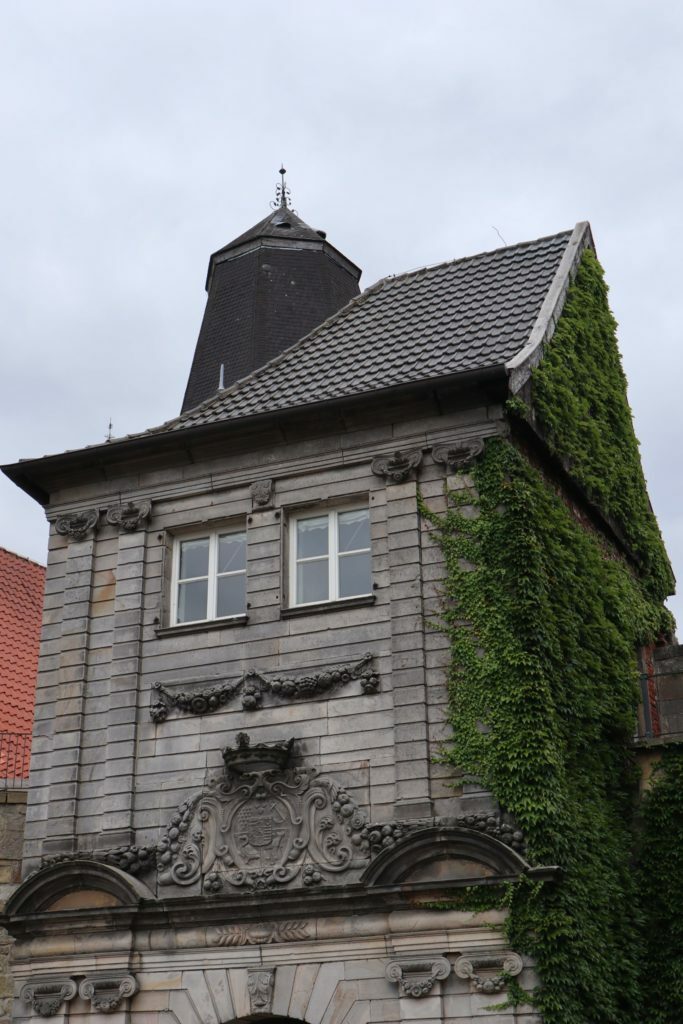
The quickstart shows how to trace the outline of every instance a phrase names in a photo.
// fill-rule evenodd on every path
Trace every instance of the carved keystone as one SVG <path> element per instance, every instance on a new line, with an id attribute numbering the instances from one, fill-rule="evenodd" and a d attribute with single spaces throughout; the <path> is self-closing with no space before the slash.
<path id="1" fill-rule="evenodd" d="M 248 970 L 247 977 L 247 985 L 249 996 L 251 1013 L 271 1011 L 275 976 L 275 969 L 267 969 L 257 968 Z"/>
<path id="2" fill-rule="evenodd" d="M 106 514 L 106 521 L 110 524 L 116 526 L 121 530 L 127 532 L 136 532 L 149 517 L 151 512 L 151 503 L 148 499 L 137 503 L 130 501 L 124 504 L 109 507 Z"/>
<path id="3" fill-rule="evenodd" d="M 79 986 L 79 995 L 85 1000 L 90 1002 L 93 1010 L 105 1013 L 115 1012 L 124 1000 L 131 998 L 138 990 L 137 980 L 131 975 L 92 975 L 86 977 Z"/>
<path id="4" fill-rule="evenodd" d="M 422 450 L 406 451 L 398 450 L 388 456 L 376 456 L 370 465 L 374 474 L 384 477 L 387 483 L 403 483 L 415 471 L 422 461 Z"/>
<path id="5" fill-rule="evenodd" d="M 76 540 L 82 540 L 90 530 L 94 530 L 97 526 L 99 518 L 99 509 L 90 509 L 85 511 L 66 514 L 58 516 L 55 522 L 55 528 L 57 533 L 61 536 L 66 536 Z"/>
<path id="6" fill-rule="evenodd" d="M 385 971 L 387 979 L 392 982 L 398 984 L 400 992 L 404 995 L 416 998 L 420 998 L 428 994 L 436 983 L 441 981 L 448 977 L 451 971 L 451 965 L 445 957 L 433 957 L 428 959 L 419 960 L 415 959 L 398 959 L 389 962 Z"/>
<path id="7" fill-rule="evenodd" d="M 62 1004 L 71 1000 L 77 995 L 77 985 L 71 977 L 51 977 L 26 983 L 21 990 L 20 997 L 25 1004 L 32 1007 L 33 1011 L 43 1017 L 53 1016 L 58 1013 Z"/>
<path id="8" fill-rule="evenodd" d="M 515 952 L 507 953 L 469 953 L 458 957 L 454 965 L 454 973 L 461 978 L 470 980 L 473 991 L 489 995 L 500 992 L 506 985 L 509 978 L 520 974 L 524 965 L 521 957 Z M 494 971 L 501 972 L 494 975 Z M 488 972 L 484 974 L 478 972 Z"/>

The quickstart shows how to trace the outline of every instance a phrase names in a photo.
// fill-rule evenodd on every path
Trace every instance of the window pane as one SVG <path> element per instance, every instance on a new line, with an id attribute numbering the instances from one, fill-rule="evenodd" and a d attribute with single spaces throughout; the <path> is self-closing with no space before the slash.
<path id="1" fill-rule="evenodd" d="M 244 614 L 246 607 L 246 574 L 240 573 L 236 575 L 218 577 L 217 585 L 217 617 Z"/>
<path id="2" fill-rule="evenodd" d="M 368 508 L 354 511 L 340 513 L 338 517 L 339 531 L 338 548 L 340 552 L 362 549 L 370 547 L 370 525 Z"/>
<path id="3" fill-rule="evenodd" d="M 297 568 L 297 604 L 328 600 L 329 596 L 328 567 L 328 558 L 317 561 L 298 563 Z"/>
<path id="4" fill-rule="evenodd" d="M 242 532 L 223 535 L 218 537 L 218 565 L 217 572 L 222 573 L 246 569 L 246 534 Z"/>
<path id="5" fill-rule="evenodd" d="M 207 580 L 198 580 L 192 582 L 179 584 L 178 591 L 178 610 L 177 619 L 178 623 L 207 619 L 207 599 L 208 585 Z"/>
<path id="6" fill-rule="evenodd" d="M 297 520 L 297 558 L 299 559 L 324 555 L 328 554 L 328 516 L 323 516 Z"/>
<path id="7" fill-rule="evenodd" d="M 371 593 L 372 588 L 371 581 L 371 557 L 369 552 L 358 554 L 344 555 L 339 558 L 339 598 L 348 597 Z"/>
<path id="8" fill-rule="evenodd" d="M 185 579 L 204 576 L 208 575 L 209 545 L 209 537 L 184 541 L 180 545 L 180 558 L 179 579 Z"/>

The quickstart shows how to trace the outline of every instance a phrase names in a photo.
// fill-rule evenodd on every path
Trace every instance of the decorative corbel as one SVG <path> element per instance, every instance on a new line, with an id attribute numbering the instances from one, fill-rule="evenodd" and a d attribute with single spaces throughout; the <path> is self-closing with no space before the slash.
<path id="1" fill-rule="evenodd" d="M 108 1013 L 116 1011 L 124 1000 L 131 998 L 138 990 L 138 983 L 133 975 L 103 975 L 88 975 L 79 985 L 79 994 L 82 999 L 90 1002 L 93 1010 L 99 1012 Z"/>
<path id="2" fill-rule="evenodd" d="M 269 478 L 254 481 L 251 485 L 252 510 L 266 509 L 272 505 L 273 495 L 273 480 Z"/>
<path id="3" fill-rule="evenodd" d="M 21 990 L 20 997 L 25 1004 L 32 1007 L 33 1011 L 43 1017 L 55 1016 L 64 1002 L 68 1002 L 76 996 L 77 990 L 76 982 L 72 978 L 63 976 L 41 979 L 25 983 Z"/>
<path id="4" fill-rule="evenodd" d="M 444 464 L 449 471 L 462 471 L 469 467 L 476 457 L 482 454 L 484 447 L 483 439 L 470 440 L 434 446 L 431 451 L 432 459 L 438 464 Z"/>
<path id="5" fill-rule="evenodd" d="M 389 962 L 385 971 L 386 976 L 389 981 L 398 984 L 400 992 L 404 995 L 416 998 L 420 998 L 429 994 L 436 982 L 442 981 L 448 977 L 451 971 L 451 965 L 445 957 L 432 957 L 428 959 L 397 959 Z"/>
<path id="6" fill-rule="evenodd" d="M 372 472 L 379 476 L 383 476 L 387 483 L 401 483 L 407 480 L 420 464 L 422 459 L 422 450 L 408 451 L 397 450 L 388 456 L 376 456 L 371 463 Z"/>
<path id="7" fill-rule="evenodd" d="M 110 524 L 116 526 L 124 532 L 134 532 L 141 528 L 142 524 L 148 519 L 151 513 L 151 500 L 142 500 L 136 503 L 131 500 L 126 503 L 108 507 L 105 520 Z"/>
<path id="8" fill-rule="evenodd" d="M 251 1013 L 271 1012 L 275 977 L 275 969 L 268 969 L 257 968 L 247 970 L 247 985 L 249 996 Z"/>
<path id="9" fill-rule="evenodd" d="M 99 509 L 89 509 L 84 511 L 65 514 L 57 517 L 55 523 L 56 532 L 61 536 L 67 536 L 72 539 L 77 540 L 82 540 L 89 531 L 96 529 L 99 519 Z"/>
<path id="10" fill-rule="evenodd" d="M 459 956 L 454 965 L 454 971 L 457 976 L 466 980 L 470 980 L 473 991 L 489 995 L 501 992 L 506 985 L 509 978 L 519 976 L 524 966 L 521 956 L 514 952 L 506 953 L 470 953 Z M 478 973 L 482 971 L 488 972 L 485 974 Z"/>

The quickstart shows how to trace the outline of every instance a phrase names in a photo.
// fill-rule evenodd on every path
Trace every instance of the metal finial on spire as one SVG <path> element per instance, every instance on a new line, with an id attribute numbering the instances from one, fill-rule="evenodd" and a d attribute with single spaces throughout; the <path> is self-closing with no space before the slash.
<path id="1" fill-rule="evenodd" d="M 286 170 L 282 164 L 279 173 L 281 177 L 281 181 L 276 187 L 276 196 L 274 201 L 270 204 L 272 208 L 291 208 L 291 193 L 285 179 Z"/>

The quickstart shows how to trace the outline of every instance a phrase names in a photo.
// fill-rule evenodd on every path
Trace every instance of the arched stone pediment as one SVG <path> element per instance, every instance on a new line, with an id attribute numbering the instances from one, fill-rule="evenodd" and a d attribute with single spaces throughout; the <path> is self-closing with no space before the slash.
<path id="1" fill-rule="evenodd" d="M 13 893 L 7 904 L 5 913 L 9 916 L 64 910 L 97 909 L 116 907 L 135 907 L 142 898 L 154 899 L 151 891 L 140 881 L 111 865 L 84 858 L 65 861 L 49 865 L 28 876 Z"/>
<path id="2" fill-rule="evenodd" d="M 435 825 L 411 832 L 393 847 L 382 852 L 372 863 L 363 875 L 362 882 L 369 885 L 429 882 L 441 883 L 461 880 L 474 882 L 487 878 L 494 879 L 515 877 L 529 870 L 529 865 L 520 854 L 501 841 L 480 831 L 457 825 Z"/>

